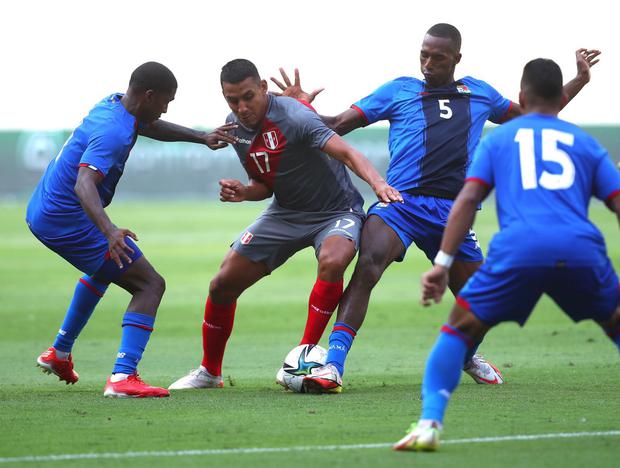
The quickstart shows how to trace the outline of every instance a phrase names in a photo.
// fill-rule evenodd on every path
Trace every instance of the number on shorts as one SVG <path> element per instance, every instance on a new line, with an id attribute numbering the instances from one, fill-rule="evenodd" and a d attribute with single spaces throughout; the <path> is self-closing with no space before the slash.
<path id="1" fill-rule="evenodd" d="M 355 225 L 355 221 L 349 218 L 345 218 L 337 220 L 335 227 L 336 228 L 344 229 L 345 230 Z M 341 222 L 346 222 L 345 224 L 341 226 Z"/>

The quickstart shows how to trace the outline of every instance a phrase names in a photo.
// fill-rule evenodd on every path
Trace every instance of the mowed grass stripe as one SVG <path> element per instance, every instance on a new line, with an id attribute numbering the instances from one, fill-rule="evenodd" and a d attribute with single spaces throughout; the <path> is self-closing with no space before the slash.
<path id="1" fill-rule="evenodd" d="M 43 462 L 76 460 L 93 459 L 117 459 L 151 457 L 177 457 L 250 454 L 300 452 L 309 451 L 325 451 L 371 449 L 386 448 L 391 447 L 394 443 L 379 443 L 375 444 L 325 445 L 319 446 L 304 446 L 260 448 L 209 449 L 205 450 L 161 451 L 126 452 L 116 453 L 94 453 L 47 455 L 0 458 L 0 463 Z M 442 445 L 527 441 L 590 437 L 607 437 L 620 436 L 620 430 L 609 431 L 566 433 L 558 433 L 488 437 L 457 439 L 442 441 Z"/>

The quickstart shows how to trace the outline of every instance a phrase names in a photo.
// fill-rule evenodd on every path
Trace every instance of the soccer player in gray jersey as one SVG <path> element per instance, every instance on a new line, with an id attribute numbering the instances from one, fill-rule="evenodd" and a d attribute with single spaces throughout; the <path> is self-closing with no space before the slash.
<path id="1" fill-rule="evenodd" d="M 314 247 L 318 261 L 318 277 L 310 295 L 307 321 L 301 344 L 317 344 L 343 293 L 343 273 L 356 254 L 364 215 L 362 197 L 353 185 L 345 167 L 349 168 L 372 187 L 379 200 L 385 203 L 402 202 L 400 193 L 388 185 L 366 158 L 325 125 L 310 105 L 292 98 L 267 94 L 267 81 L 261 79 L 255 66 L 247 60 L 236 59 L 222 67 L 221 80 L 223 95 L 232 111 L 227 121 L 238 126 L 228 132 L 236 139 L 235 149 L 249 177 L 249 183 L 228 179 L 221 180 L 220 199 L 225 202 L 258 201 L 274 196 L 273 202 L 235 241 L 210 285 L 203 323 L 203 359 L 200 367 L 172 384 L 169 389 L 214 388 L 223 386 L 221 367 L 226 343 L 232 330 L 237 299 L 243 291 L 281 265 L 296 252 L 308 246 Z"/>

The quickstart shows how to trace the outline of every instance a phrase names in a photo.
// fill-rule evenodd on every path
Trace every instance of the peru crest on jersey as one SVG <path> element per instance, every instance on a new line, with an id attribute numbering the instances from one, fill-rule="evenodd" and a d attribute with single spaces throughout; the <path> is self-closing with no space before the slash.
<path id="1" fill-rule="evenodd" d="M 266 147 L 272 150 L 276 149 L 278 145 L 278 139 L 277 134 L 276 132 L 272 130 L 273 131 L 269 131 L 262 134 L 264 142 Z"/>
<path id="2" fill-rule="evenodd" d="M 282 154 L 285 150 L 286 140 L 280 129 L 269 119 L 265 119 L 264 124 L 261 130 L 261 138 L 254 138 L 246 156 L 246 167 L 253 178 L 266 184 L 269 188 L 273 190 L 274 183 Z"/>

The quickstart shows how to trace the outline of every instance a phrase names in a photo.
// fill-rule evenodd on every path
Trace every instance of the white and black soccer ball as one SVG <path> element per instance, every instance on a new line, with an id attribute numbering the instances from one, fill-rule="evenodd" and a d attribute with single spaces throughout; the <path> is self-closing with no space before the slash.
<path id="1" fill-rule="evenodd" d="M 312 369 L 325 365 L 327 356 L 327 350 L 317 345 L 306 344 L 297 346 L 288 353 L 284 360 L 282 368 L 277 373 L 276 378 L 276 382 L 286 388 L 294 392 L 303 393 L 304 391 L 302 384 L 305 376 L 311 373 Z"/>

